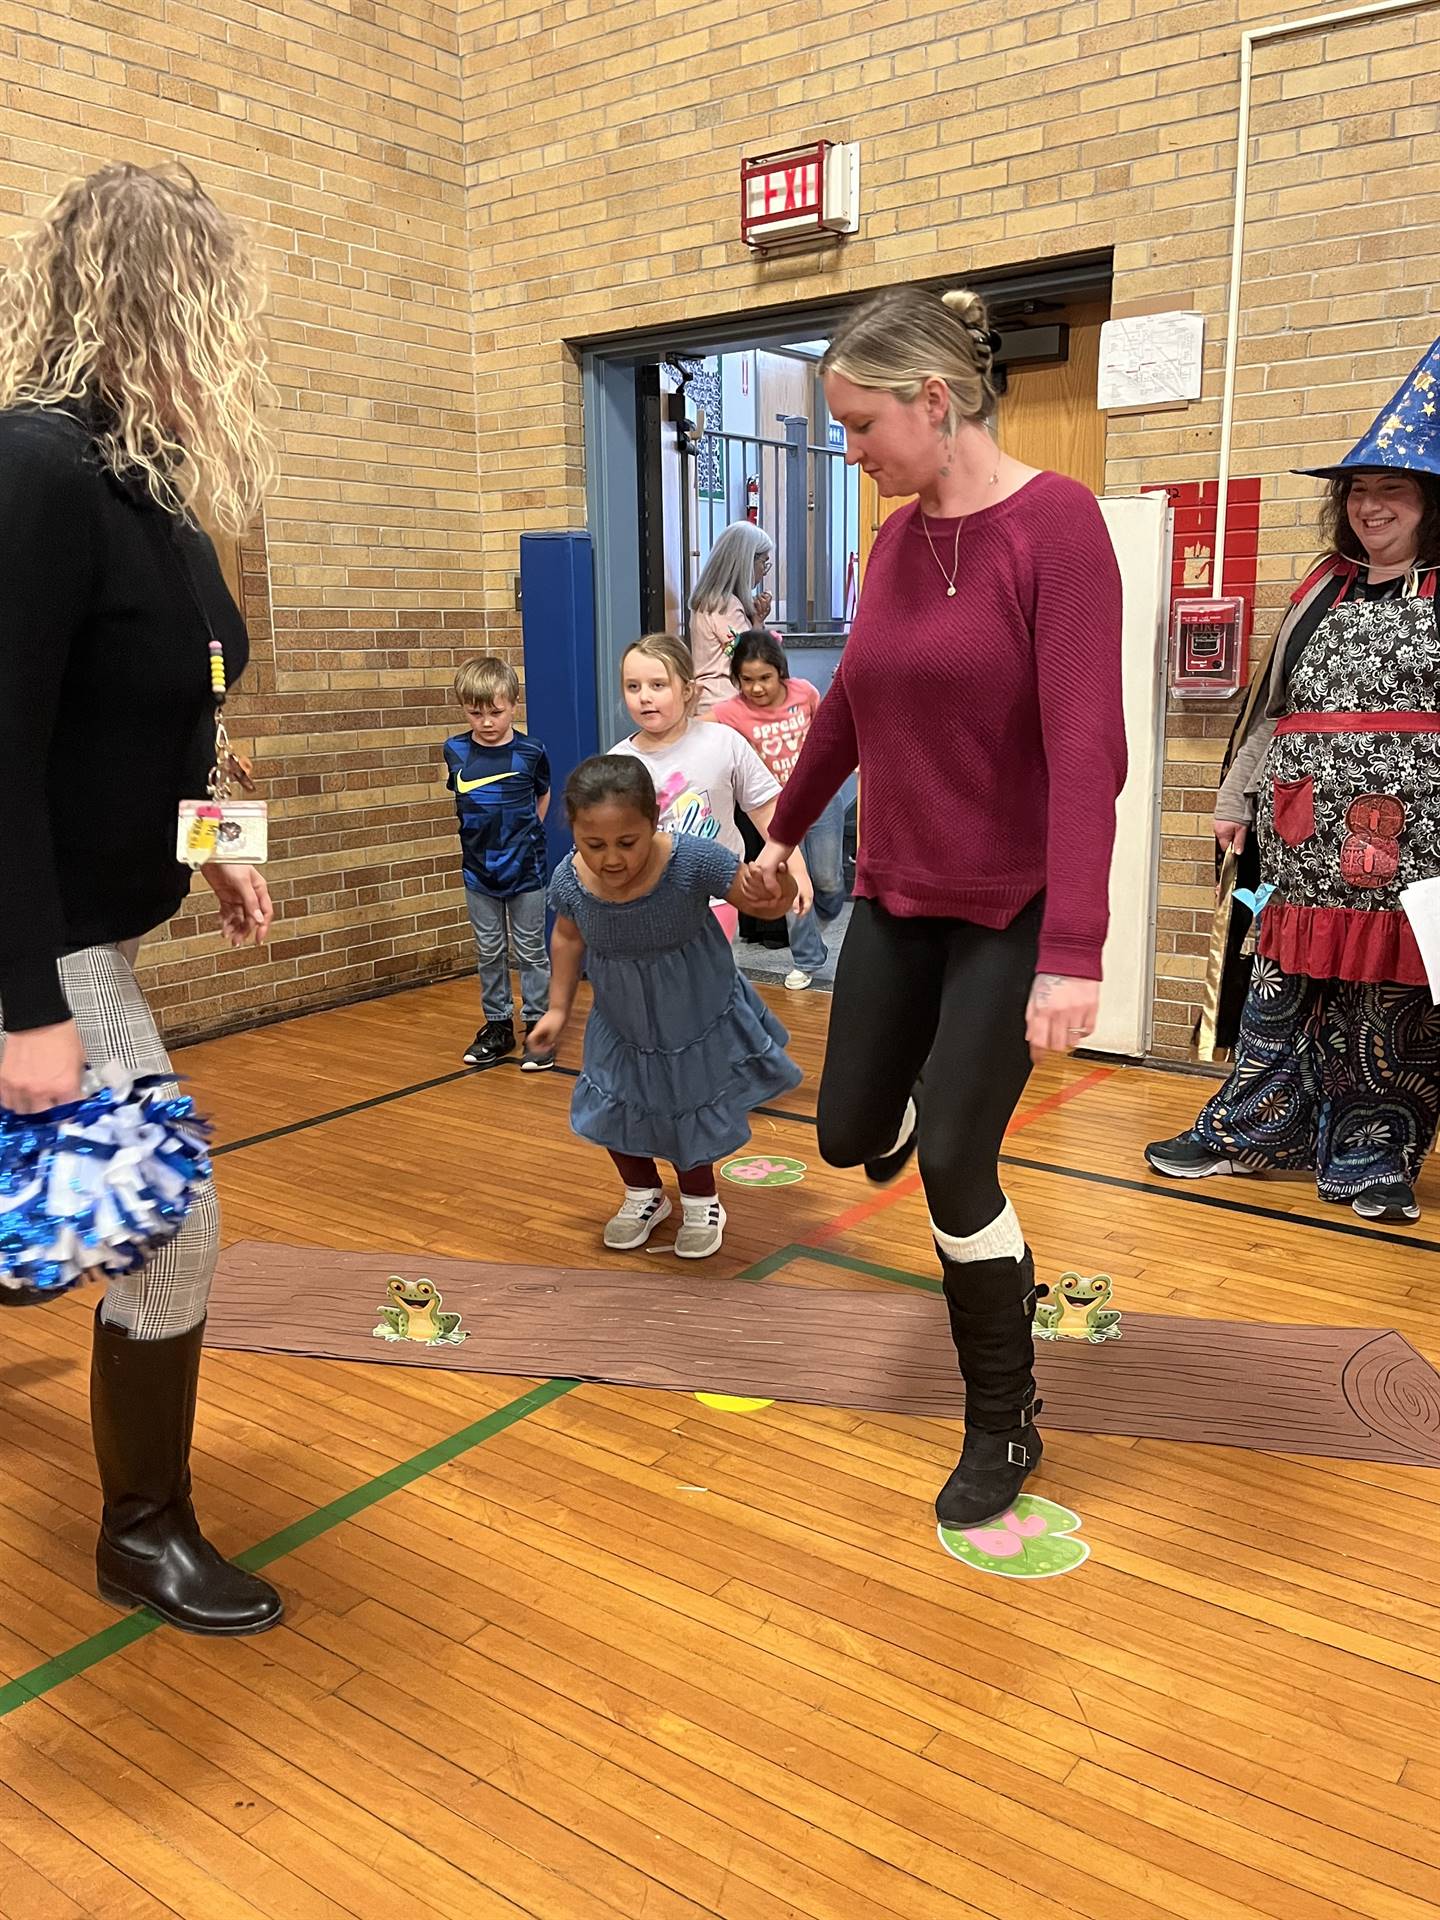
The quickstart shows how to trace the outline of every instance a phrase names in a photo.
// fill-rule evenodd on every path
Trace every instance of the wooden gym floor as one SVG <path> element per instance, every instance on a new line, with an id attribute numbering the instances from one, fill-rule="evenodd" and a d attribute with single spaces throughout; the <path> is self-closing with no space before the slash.
<path id="1" fill-rule="evenodd" d="M 223 1353 L 206 1359 L 194 1466 L 200 1510 L 227 1552 L 254 1546 L 290 1602 L 286 1626 L 258 1641 L 204 1642 L 113 1615 L 90 1587 L 96 1493 L 84 1410 L 90 1296 L 5 1314 L 0 1370 L 0 1915 L 5 1920 L 341 1920 L 673 1920 L 708 1914 L 731 1920 L 1162 1920 L 1435 1920 L 1440 1478 L 1422 1471 L 1053 1433 L 1038 1489 L 1079 1512 L 1093 1557 L 1073 1575 L 1038 1583 L 998 1580 L 950 1560 L 937 1545 L 929 1503 L 956 1447 L 942 1423 L 805 1408 L 723 1413 L 685 1396 Z M 219 1124 L 226 1236 L 594 1266 L 613 1190 L 606 1164 L 567 1133 L 567 1078 L 461 1073 L 457 1058 L 475 1023 L 474 988 L 457 982 L 190 1048 L 180 1065 Z M 1291 1182 L 1178 1188 L 1148 1181 L 1138 1147 L 1191 1117 L 1202 1082 L 1068 1061 L 1037 1075 L 1021 1108 L 1006 1174 L 1045 1278 L 1068 1266 L 1114 1274 L 1122 1307 L 1192 1315 L 1394 1327 L 1440 1358 L 1440 1182 L 1426 1178 L 1427 1218 L 1411 1236 L 1364 1229 Z M 725 1192 L 732 1226 L 713 1273 L 738 1275 L 799 1242 L 783 1278 L 796 1284 L 884 1287 L 930 1268 L 923 1208 L 909 1183 L 883 1194 L 819 1164 L 804 1120 L 759 1118 L 755 1143 L 808 1161 L 806 1182 L 786 1190 Z M 808 1079 L 786 1108 L 810 1112 L 830 1001 L 782 995 Z"/>

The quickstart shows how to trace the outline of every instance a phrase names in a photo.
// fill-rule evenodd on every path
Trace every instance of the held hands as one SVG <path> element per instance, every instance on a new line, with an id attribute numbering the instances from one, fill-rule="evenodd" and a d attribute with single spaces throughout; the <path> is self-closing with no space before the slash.
<path id="1" fill-rule="evenodd" d="M 742 866 L 739 877 L 746 899 L 746 910 L 756 906 L 773 906 L 784 898 L 783 878 L 790 873 L 790 862 L 796 849 L 768 840 L 755 862 Z M 800 883 L 798 873 L 794 875 L 797 892 L 796 911 L 804 911 L 799 907 Z M 806 907 L 814 896 L 807 875 L 805 885 L 807 890 Z M 798 864 L 802 871 L 804 864 L 802 859 Z"/>
<path id="2" fill-rule="evenodd" d="M 20 1114 L 38 1113 L 80 1098 L 86 1067 L 85 1054 L 73 1019 L 8 1035 L 0 1052 L 0 1106 Z"/>
<path id="3" fill-rule="evenodd" d="M 228 865 L 211 860 L 199 869 L 217 898 L 222 933 L 233 949 L 252 943 L 259 947 L 266 939 L 274 917 L 274 909 L 264 876 L 254 866 Z"/>
<path id="4" fill-rule="evenodd" d="M 1033 1059 L 1038 1063 L 1045 1051 L 1063 1052 L 1072 1050 L 1092 1034 L 1097 1021 L 1100 985 L 1098 981 L 1041 973 L 1036 977 L 1027 1009 L 1027 1035 Z"/>

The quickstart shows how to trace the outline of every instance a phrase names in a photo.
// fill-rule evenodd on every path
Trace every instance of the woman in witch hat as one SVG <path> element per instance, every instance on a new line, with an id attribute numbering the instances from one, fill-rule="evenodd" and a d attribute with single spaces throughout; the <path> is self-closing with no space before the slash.
<path id="1" fill-rule="evenodd" d="M 1340 465 L 1305 471 L 1330 482 L 1322 517 L 1328 555 L 1303 581 L 1251 687 L 1231 742 L 1217 799 L 1215 833 L 1230 873 L 1244 882 L 1255 909 L 1252 923 L 1223 898 L 1202 1030 L 1202 1053 L 1234 1047 L 1233 1072 L 1187 1133 L 1145 1149 L 1150 1167 L 1173 1178 L 1313 1169 L 1320 1196 L 1376 1221 L 1417 1221 L 1414 1185 L 1440 1125 L 1440 1018 L 1400 896 L 1406 885 L 1440 875 L 1440 643 L 1434 601 L 1440 550 L 1440 347 L 1437 341 Z M 1248 954 L 1254 954 L 1244 998 L 1237 990 Z"/>

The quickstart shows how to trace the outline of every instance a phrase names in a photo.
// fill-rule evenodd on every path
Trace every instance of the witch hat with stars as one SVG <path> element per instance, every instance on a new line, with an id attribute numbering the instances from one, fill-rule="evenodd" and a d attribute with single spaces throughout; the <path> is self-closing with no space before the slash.
<path id="1" fill-rule="evenodd" d="M 1358 471 L 1397 470 L 1440 475 L 1440 340 L 1429 348 L 1390 401 L 1350 452 L 1337 464 L 1315 469 L 1294 470 L 1309 476 L 1329 479 Z"/>

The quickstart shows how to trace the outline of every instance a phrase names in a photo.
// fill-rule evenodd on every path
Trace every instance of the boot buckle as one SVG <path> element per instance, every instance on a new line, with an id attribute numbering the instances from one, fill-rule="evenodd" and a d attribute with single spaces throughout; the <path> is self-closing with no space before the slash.
<path id="1" fill-rule="evenodd" d="M 1007 1447 L 1007 1461 L 1010 1466 L 1019 1468 L 1028 1467 L 1030 1460 L 1029 1449 L 1019 1442 L 1010 1442 Z"/>

